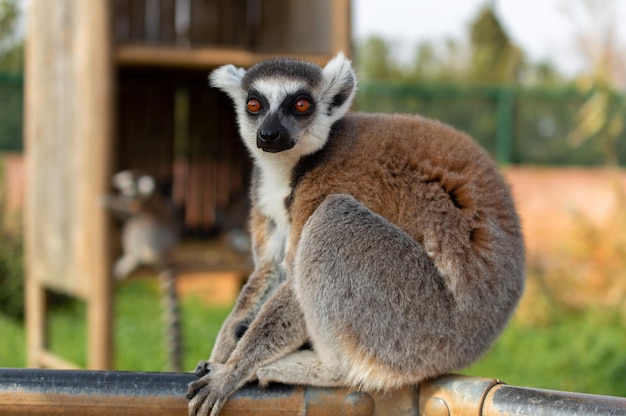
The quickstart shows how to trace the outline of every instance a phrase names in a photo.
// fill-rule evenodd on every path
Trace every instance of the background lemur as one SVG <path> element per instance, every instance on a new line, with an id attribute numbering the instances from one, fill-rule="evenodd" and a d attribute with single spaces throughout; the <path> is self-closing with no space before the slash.
<path id="1" fill-rule="evenodd" d="M 170 262 L 170 254 L 178 242 L 178 223 L 173 205 L 165 196 L 160 194 L 156 181 L 152 176 L 132 170 L 124 170 L 113 175 L 112 184 L 116 191 L 114 195 L 107 196 L 105 200 L 107 206 L 117 218 L 123 221 L 121 234 L 122 254 L 113 267 L 113 275 L 118 279 L 124 279 L 141 265 L 154 268 L 157 272 L 163 298 L 163 316 L 166 327 L 166 346 L 169 358 L 169 370 L 180 371 L 182 359 L 182 341 L 178 298 L 176 292 L 174 271 Z"/>
<path id="2" fill-rule="evenodd" d="M 123 279 L 140 266 L 148 266 L 162 269 L 169 266 L 168 259 L 170 253 L 178 242 L 178 225 L 173 205 L 158 192 L 156 180 L 151 176 L 140 172 L 129 170 L 124 170 L 113 175 L 112 184 L 117 194 L 106 197 L 106 204 L 113 214 L 123 222 L 121 237 L 123 254 L 116 262 L 113 273 L 116 278 Z"/>
<path id="3" fill-rule="evenodd" d="M 211 84 L 227 93 L 235 104 L 241 137 L 254 159 L 251 223 L 255 269 L 220 333 L 209 361 L 202 361 L 195 370 L 200 379 L 189 384 L 190 414 L 218 414 L 229 395 L 250 380 L 329 386 L 348 386 L 366 391 L 394 389 L 468 365 L 486 351 L 505 326 L 520 297 L 524 284 L 524 247 L 518 219 L 508 188 L 489 156 L 466 135 L 433 120 L 407 115 L 347 114 L 357 87 L 350 63 L 341 53 L 323 68 L 304 62 L 284 60 L 266 61 L 246 70 L 229 65 L 212 72 Z M 308 341 L 314 350 L 298 349 Z"/>

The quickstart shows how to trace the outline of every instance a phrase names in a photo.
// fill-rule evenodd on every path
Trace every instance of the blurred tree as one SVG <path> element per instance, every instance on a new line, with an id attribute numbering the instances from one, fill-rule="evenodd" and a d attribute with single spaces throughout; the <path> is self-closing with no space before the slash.
<path id="1" fill-rule="evenodd" d="M 22 70 L 24 61 L 23 46 L 23 39 L 19 32 L 19 24 L 21 16 L 20 4 L 20 0 L 0 0 L 0 70 L 6 71 L 17 72 Z"/>
<path id="2" fill-rule="evenodd" d="M 450 38 L 441 44 L 436 44 L 432 42 L 425 41 L 417 45 L 413 65 L 404 72 L 404 77 L 406 81 L 417 82 L 432 82 L 453 83 L 462 81 L 466 72 L 467 66 L 467 56 L 457 40 Z"/>
<path id="3" fill-rule="evenodd" d="M 19 320 L 23 320 L 24 302 L 24 275 L 23 252 L 23 240 L 21 230 L 21 221 L 18 213 L 10 212 L 8 208 L 5 175 L 5 168 L 4 159 L 0 157 L 0 288 L 0 314 Z"/>
<path id="4" fill-rule="evenodd" d="M 582 60 L 587 65 L 587 73 L 578 81 L 611 86 L 622 90 L 626 88 L 626 45 L 620 45 L 617 35 L 619 24 L 616 19 L 620 15 L 616 12 L 616 0 L 577 0 L 563 3 L 563 11 L 571 21 L 577 32 L 575 39 L 575 44 Z"/>
<path id="5" fill-rule="evenodd" d="M 487 5 L 480 12 L 470 27 L 469 35 L 470 41 L 469 49 L 463 43 L 452 38 L 440 43 L 425 41 L 416 46 L 413 63 L 407 66 L 400 65 L 394 58 L 391 43 L 380 37 L 371 37 L 357 47 L 359 76 L 363 81 L 386 81 L 435 82 L 457 83 L 469 81 L 483 83 L 514 83 L 520 80 L 524 66 L 524 60 L 522 50 L 514 45 L 500 23 L 491 5 Z M 547 75 L 547 70 L 554 67 L 545 67 L 544 73 L 539 72 L 533 79 L 539 79 L 539 75 Z"/>
<path id="6" fill-rule="evenodd" d="M 469 79 L 474 82 L 489 83 L 511 83 L 519 81 L 524 60 L 522 50 L 514 45 L 497 18 L 492 3 L 488 3 L 479 13 L 470 26 L 471 58 L 471 65 L 469 69 Z"/>
<path id="7" fill-rule="evenodd" d="M 436 55 L 435 49 L 432 43 L 428 42 L 422 42 L 417 46 L 417 50 L 415 56 L 414 73 L 414 77 L 418 79 L 427 79 L 436 77 L 440 69 L 440 63 Z"/>
<path id="8" fill-rule="evenodd" d="M 369 38 L 359 46 L 357 51 L 358 59 L 357 63 L 358 65 L 359 77 L 364 81 L 385 81 L 398 80 L 400 73 L 398 62 L 391 56 L 391 47 L 385 39 L 377 36 L 374 36 Z"/>
<path id="9" fill-rule="evenodd" d="M 580 76 L 577 81 L 578 86 L 589 94 L 589 97 L 578 113 L 578 123 L 568 137 L 573 145 L 579 146 L 591 139 L 601 147 L 608 165 L 615 166 L 620 164 L 617 147 L 619 140 L 623 138 L 625 129 L 624 118 L 626 111 L 626 101 L 623 93 L 626 86 L 626 48 L 618 43 L 616 35 L 618 24 L 616 20 L 615 2 L 611 0 L 580 0 L 573 2 L 568 2 L 565 11 L 577 27 L 576 43 L 581 57 L 588 67 L 588 71 Z"/>
<path id="10" fill-rule="evenodd" d="M 562 84 L 566 82 L 563 76 L 551 61 L 547 60 L 529 63 L 525 63 L 521 82 L 526 85 L 541 86 L 548 86 Z"/>

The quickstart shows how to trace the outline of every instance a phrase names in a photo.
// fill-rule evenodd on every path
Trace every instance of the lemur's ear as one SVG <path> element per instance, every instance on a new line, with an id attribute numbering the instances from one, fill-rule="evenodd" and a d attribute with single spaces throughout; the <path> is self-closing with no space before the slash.
<path id="1" fill-rule="evenodd" d="M 333 115 L 336 120 L 344 116 L 350 107 L 356 91 L 356 78 L 353 71 L 350 60 L 341 52 L 326 64 L 322 71 L 323 79 L 323 84 L 322 88 L 324 100 L 328 103 L 328 116 Z"/>
<path id="2" fill-rule="evenodd" d="M 137 189 L 140 195 L 146 197 L 150 196 L 154 192 L 156 188 L 156 184 L 155 179 L 150 176 L 146 175 L 141 175 L 137 180 Z"/>
<path id="3" fill-rule="evenodd" d="M 211 86 L 219 89 L 226 93 L 234 100 L 235 100 L 241 96 L 242 92 L 241 86 L 242 80 L 246 72 L 245 69 L 236 67 L 233 65 L 225 65 L 218 68 L 210 74 L 209 78 Z"/>

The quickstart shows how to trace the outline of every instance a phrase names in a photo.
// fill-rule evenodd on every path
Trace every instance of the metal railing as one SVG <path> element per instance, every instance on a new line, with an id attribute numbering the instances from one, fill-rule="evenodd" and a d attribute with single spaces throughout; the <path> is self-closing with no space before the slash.
<path id="1" fill-rule="evenodd" d="M 415 415 L 441 416 L 446 415 L 626 415 L 626 398 L 562 392 L 509 386 L 495 379 L 450 375 L 423 383 L 419 387 L 400 390 L 391 393 L 369 394 L 355 392 L 348 389 L 331 389 L 302 386 L 271 385 L 268 389 L 261 389 L 253 384 L 247 385 L 232 396 L 222 411 L 222 415 L 352 415 L 402 416 Z M 70 370 L 14 369 L 0 369 L 0 416 L 25 415 L 69 416 L 78 415 L 113 415 L 120 416 L 143 415 L 187 415 L 186 387 L 196 377 L 189 373 L 153 373 Z"/>
<path id="2" fill-rule="evenodd" d="M 607 163 L 604 145 L 605 136 L 598 134 L 581 143 L 576 143 L 568 137 L 580 122 L 579 117 L 581 108 L 594 91 L 580 91 L 570 86 L 529 88 L 520 86 L 486 85 L 437 85 L 383 82 L 361 84 L 356 99 L 356 106 L 359 110 L 369 112 L 392 112 L 415 113 L 442 121 L 468 133 L 482 145 L 499 162 L 504 164 L 563 165 L 602 165 Z M 626 116 L 626 94 L 614 92 L 605 111 Z M 626 165 L 626 130 L 622 130 L 615 146 L 615 158 L 622 166 Z"/>

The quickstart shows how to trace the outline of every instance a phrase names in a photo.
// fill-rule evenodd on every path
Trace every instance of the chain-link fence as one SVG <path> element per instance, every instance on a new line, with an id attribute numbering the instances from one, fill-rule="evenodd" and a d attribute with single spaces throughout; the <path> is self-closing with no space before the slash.
<path id="1" fill-rule="evenodd" d="M 573 89 L 529 89 L 487 86 L 437 86 L 398 84 L 363 84 L 357 96 L 356 110 L 372 112 L 392 112 L 415 113 L 442 121 L 470 134 L 501 163 L 544 165 L 569 165 L 590 166 L 606 164 L 608 160 L 617 160 L 621 166 L 626 166 L 626 131 L 623 131 L 608 147 L 606 138 L 600 135 L 580 141 L 571 140 L 571 133 L 579 123 L 579 111 L 590 95 Z M 0 73 L 0 151 L 23 151 L 23 78 L 21 74 Z M 617 95 L 613 97 L 614 105 L 605 111 L 624 112 L 622 120 L 626 120 L 626 97 Z"/>
<path id="2" fill-rule="evenodd" d="M 544 165 L 574 165 L 589 166 L 606 164 L 609 159 L 618 161 L 621 166 L 626 166 L 626 134 L 625 130 L 607 147 L 607 138 L 599 135 L 580 141 L 572 140 L 570 133 L 578 126 L 579 111 L 590 95 L 571 89 L 526 89 L 506 87 L 450 86 L 437 86 L 394 84 L 365 84 L 360 87 L 356 108 L 363 111 L 416 113 L 442 121 L 470 134 L 501 163 Z M 613 99 L 614 106 L 606 111 L 623 111 L 625 120 L 624 97 L 616 95 Z M 616 153 L 608 156 L 607 152 Z"/>
<path id="3" fill-rule="evenodd" d="M 0 73 L 0 152 L 14 152 L 23 150 L 23 78 L 21 74 Z"/>

